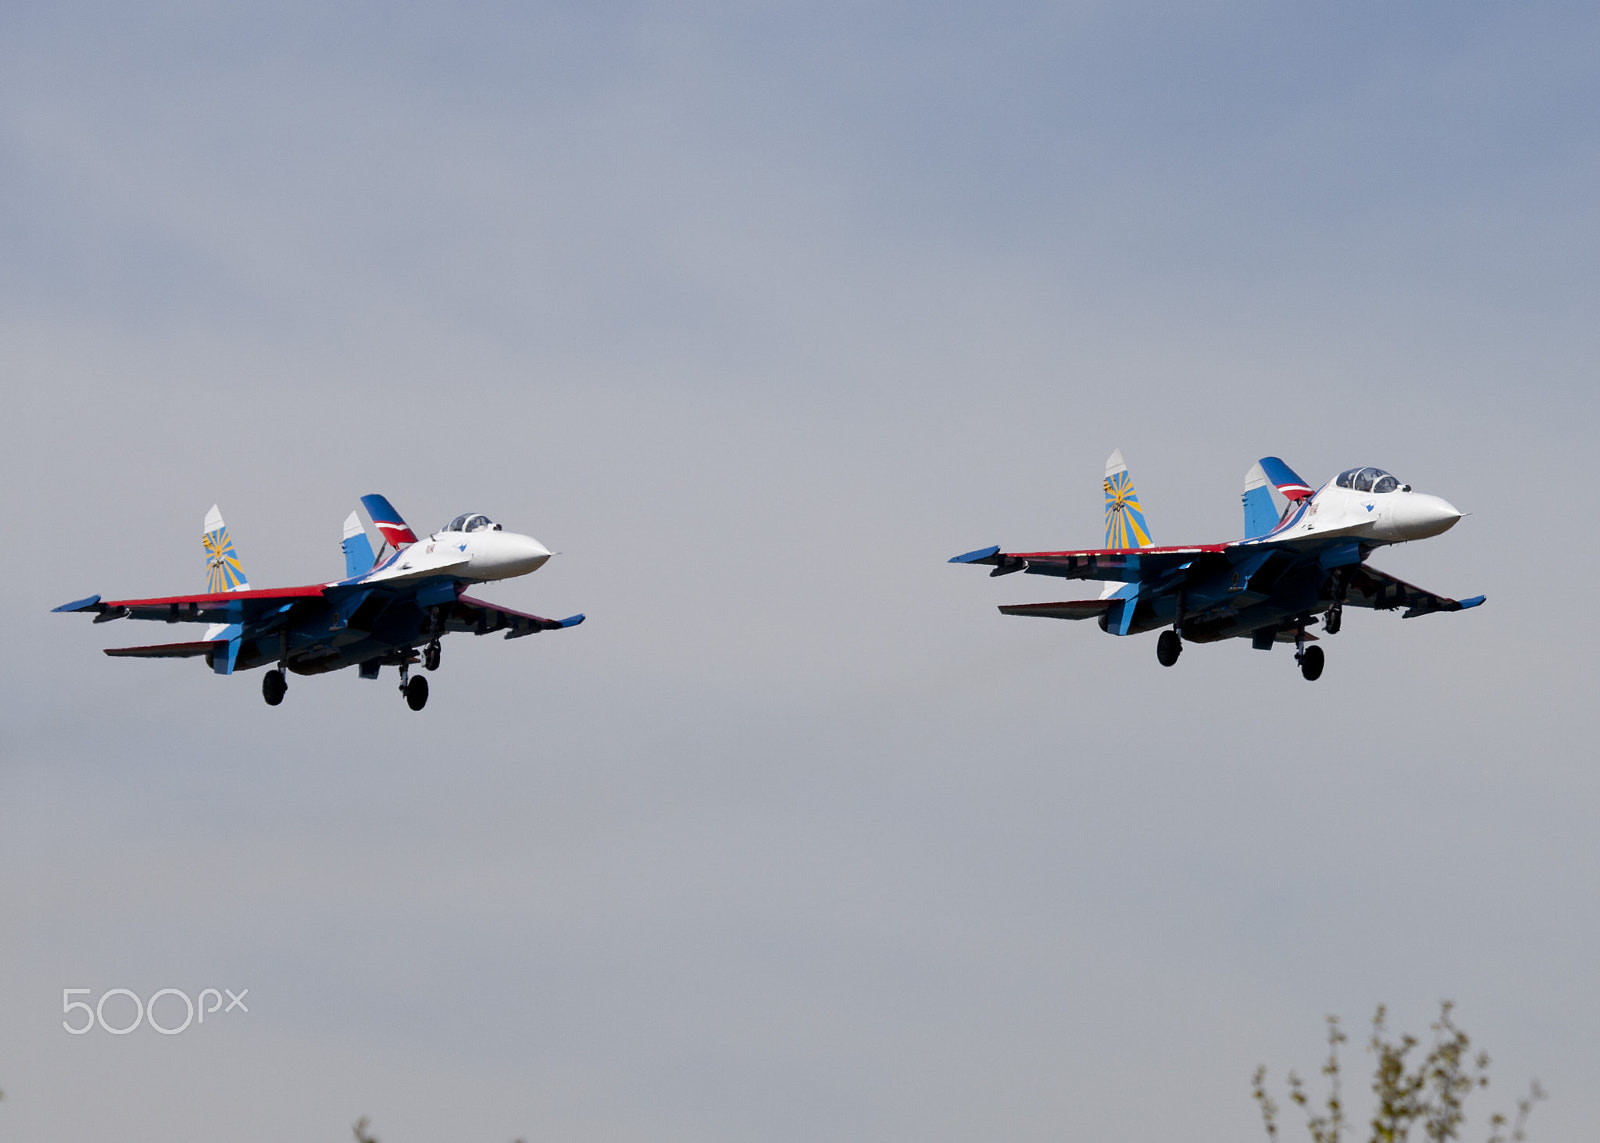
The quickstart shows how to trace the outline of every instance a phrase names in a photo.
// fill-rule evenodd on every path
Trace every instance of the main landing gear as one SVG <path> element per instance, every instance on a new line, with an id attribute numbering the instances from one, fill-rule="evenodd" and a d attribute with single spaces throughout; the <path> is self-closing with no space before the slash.
<path id="1" fill-rule="evenodd" d="M 1305 643 L 1305 634 L 1303 626 L 1296 631 L 1296 660 L 1299 664 L 1302 675 L 1307 681 L 1316 681 L 1322 674 L 1324 667 L 1324 653 L 1321 647 L 1314 645 L 1307 647 Z"/>
<path id="2" fill-rule="evenodd" d="M 427 703 L 429 691 L 427 679 L 423 676 L 409 677 L 409 666 L 403 662 L 399 667 L 401 683 L 399 688 L 409 708 L 414 711 L 421 711 Z"/>
<path id="3" fill-rule="evenodd" d="M 434 639 L 425 648 L 423 664 L 426 669 L 431 672 L 437 670 L 440 664 L 441 654 L 441 646 L 438 640 Z"/>
<path id="4" fill-rule="evenodd" d="M 267 672 L 263 678 L 262 691 L 265 702 L 270 706 L 276 706 L 281 703 L 287 690 L 286 673 L 288 664 L 289 644 L 287 627 L 279 632 L 280 653 L 277 667 Z"/>
<path id="5" fill-rule="evenodd" d="M 1165 667 L 1174 666 L 1182 652 L 1181 628 L 1185 617 L 1185 590 L 1181 585 L 1178 590 L 1175 605 L 1174 626 L 1170 629 L 1162 631 L 1158 638 L 1157 647 L 1157 656 L 1160 664 Z"/>

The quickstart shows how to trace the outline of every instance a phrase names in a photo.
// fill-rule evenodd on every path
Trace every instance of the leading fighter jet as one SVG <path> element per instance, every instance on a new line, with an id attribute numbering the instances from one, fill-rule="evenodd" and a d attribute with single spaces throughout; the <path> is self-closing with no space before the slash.
<path id="1" fill-rule="evenodd" d="M 1412 586 L 1364 563 L 1379 546 L 1435 536 L 1453 527 L 1462 514 L 1440 497 L 1419 493 L 1379 467 L 1351 468 L 1315 491 L 1277 457 L 1262 458 L 1247 472 L 1243 495 L 1245 538 L 1231 543 L 1175 547 L 1155 546 L 1119 449 L 1108 458 L 1104 482 L 1106 546 L 1101 549 L 1006 554 L 995 546 L 955 556 L 950 563 L 993 565 L 992 577 L 1020 572 L 1064 578 L 1110 581 L 1098 599 L 1000 606 L 1002 614 L 1070 619 L 1097 619 L 1101 630 L 1121 636 L 1161 629 L 1156 654 L 1161 665 L 1174 666 L 1186 642 L 1206 643 L 1232 637 L 1249 638 L 1257 650 L 1292 641 L 1303 678 L 1315 681 L 1323 672 L 1325 656 L 1309 629 L 1320 621 L 1325 635 L 1338 633 L 1345 605 L 1386 610 L 1404 608 L 1403 618 L 1478 607 L 1486 597 L 1452 599 Z"/>
<path id="2" fill-rule="evenodd" d="M 504 630 L 508 639 L 578 625 L 584 615 L 552 620 L 492 605 L 462 593 L 465 585 L 523 575 L 539 569 L 552 554 L 532 537 L 505 532 L 484 514 L 463 514 L 420 541 L 384 496 L 373 494 L 360 499 L 381 541 L 376 554 L 356 512 L 345 520 L 343 543 L 347 578 L 308 586 L 260 590 L 251 588 L 217 506 L 205 518 L 203 540 L 208 566 L 207 593 L 146 599 L 103 601 L 97 594 L 53 609 L 58 612 L 93 613 L 95 624 L 126 618 L 207 624 L 203 640 L 105 650 L 114 657 L 201 657 L 219 675 L 275 663 L 264 677 L 262 691 L 268 705 L 281 704 L 287 689 L 286 673 L 317 674 L 354 665 L 363 679 L 377 679 L 383 665 L 398 666 L 401 692 L 411 710 L 422 710 L 428 699 L 428 679 L 408 672 L 420 660 L 430 673 L 440 667 L 442 634 L 466 630 L 478 635 Z"/>

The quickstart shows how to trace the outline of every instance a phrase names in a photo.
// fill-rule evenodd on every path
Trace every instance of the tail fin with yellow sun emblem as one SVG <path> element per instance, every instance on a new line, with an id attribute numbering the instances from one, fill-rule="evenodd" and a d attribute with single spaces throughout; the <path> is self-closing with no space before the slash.
<path id="1" fill-rule="evenodd" d="M 1107 461 L 1104 484 L 1105 502 L 1106 536 L 1105 546 L 1109 549 L 1125 549 L 1151 547 L 1154 543 L 1119 448 L 1111 454 Z"/>
<path id="2" fill-rule="evenodd" d="M 213 593 L 248 590 L 249 586 L 218 506 L 214 504 L 205 517 L 202 541 L 208 564 L 208 592 Z"/>

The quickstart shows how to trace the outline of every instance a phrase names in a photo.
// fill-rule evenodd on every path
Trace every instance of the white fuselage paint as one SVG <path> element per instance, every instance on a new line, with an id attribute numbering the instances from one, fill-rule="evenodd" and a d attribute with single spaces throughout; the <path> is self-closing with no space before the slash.
<path id="1" fill-rule="evenodd" d="M 436 532 L 409 545 L 365 579 L 372 583 L 449 575 L 461 582 L 484 582 L 520 576 L 536 570 L 550 558 L 551 553 L 533 537 L 492 529 L 485 529 L 473 532 Z"/>
<path id="2" fill-rule="evenodd" d="M 473 532 L 438 532 L 419 542 L 420 547 L 440 546 L 467 558 L 466 578 L 481 582 L 520 576 L 538 570 L 552 555 L 541 543 L 529 536 L 492 529 L 484 529 Z"/>
<path id="3" fill-rule="evenodd" d="M 1445 532 L 1461 518 L 1461 512 L 1440 497 L 1406 490 L 1378 493 L 1356 491 L 1330 483 L 1290 511 L 1291 523 L 1251 542 L 1279 542 L 1285 540 L 1342 535 L 1380 543 L 1393 543 L 1426 538 Z"/>

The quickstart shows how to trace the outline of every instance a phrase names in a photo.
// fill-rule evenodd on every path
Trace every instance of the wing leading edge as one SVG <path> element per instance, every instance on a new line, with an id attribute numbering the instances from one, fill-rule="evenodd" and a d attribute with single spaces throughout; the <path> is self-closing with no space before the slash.
<path id="1" fill-rule="evenodd" d="M 1225 552 L 1230 545 L 1217 544 L 1180 547 L 1111 548 L 1048 552 L 1006 553 L 995 547 L 976 550 L 951 558 L 949 563 L 992 565 L 991 577 L 1019 572 L 1073 579 L 1131 582 L 1172 571 L 1203 557 Z"/>
<path id="2" fill-rule="evenodd" d="M 1487 596 L 1481 595 L 1459 600 L 1435 594 L 1363 564 L 1352 569 L 1346 580 L 1346 605 L 1383 610 L 1392 610 L 1405 607 L 1402 618 L 1411 618 L 1436 612 L 1454 612 L 1479 606 L 1485 602 Z"/>
<path id="3" fill-rule="evenodd" d="M 92 596 L 54 608 L 53 612 L 94 613 L 96 624 L 121 618 L 206 623 L 249 621 L 273 611 L 280 610 L 302 600 L 320 598 L 327 593 L 327 584 L 287 588 L 233 591 L 129 600 L 102 601 L 99 596 Z"/>
<path id="4" fill-rule="evenodd" d="M 576 626 L 584 622 L 585 616 L 581 614 L 554 620 L 497 606 L 462 594 L 457 599 L 445 626 L 446 631 L 485 634 L 505 629 L 507 639 L 518 638 L 544 631 L 563 629 Z"/>

